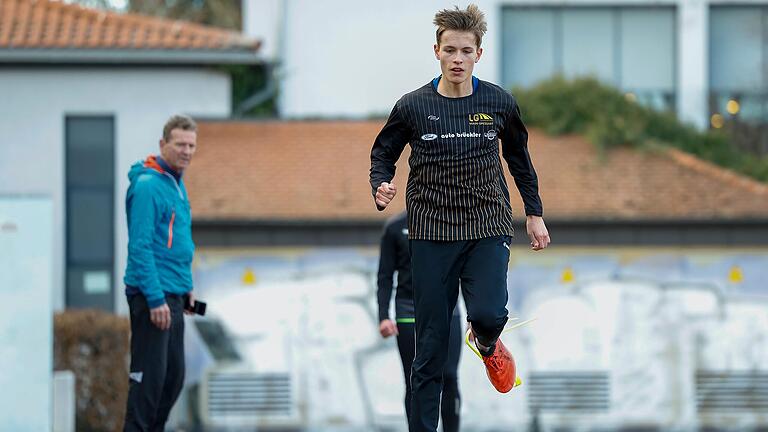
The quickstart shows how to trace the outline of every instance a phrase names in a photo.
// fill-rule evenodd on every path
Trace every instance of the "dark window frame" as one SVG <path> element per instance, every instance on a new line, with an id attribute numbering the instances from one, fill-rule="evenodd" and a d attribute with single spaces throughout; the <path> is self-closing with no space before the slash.
<path id="1" fill-rule="evenodd" d="M 64 167 L 64 239 L 65 267 L 64 271 L 65 301 L 66 307 L 96 307 L 113 312 L 115 307 L 114 301 L 115 291 L 115 237 L 116 233 L 115 220 L 115 202 L 117 185 L 115 180 L 117 150 L 116 141 L 116 115 L 112 113 L 90 113 L 86 114 L 65 114 L 63 127 Z M 109 251 L 107 256 L 102 259 L 73 259 L 73 253 L 74 241 L 70 235 L 72 220 L 70 220 L 71 208 L 71 197 L 74 192 L 94 192 L 105 193 L 109 194 L 107 213 L 110 227 L 105 250 Z M 109 160 L 103 162 L 112 165 L 107 171 L 110 177 L 106 182 L 107 186 L 75 186 L 70 184 L 70 171 L 76 169 L 73 152 L 72 127 L 77 121 L 104 121 L 109 123 L 110 133 L 108 146 Z M 80 291 L 75 292 L 75 287 L 70 280 L 74 272 L 107 271 L 109 275 L 109 285 L 107 293 L 93 294 L 100 298 L 94 298 L 89 302 L 84 293 L 84 286 L 80 286 Z"/>

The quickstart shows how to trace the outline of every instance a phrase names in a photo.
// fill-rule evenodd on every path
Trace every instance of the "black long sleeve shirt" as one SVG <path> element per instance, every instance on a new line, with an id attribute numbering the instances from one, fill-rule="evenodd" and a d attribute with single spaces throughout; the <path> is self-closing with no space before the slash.
<path id="1" fill-rule="evenodd" d="M 478 84 L 471 95 L 459 98 L 451 98 L 439 95 L 435 81 L 405 95 L 396 103 L 387 122 L 375 140 L 371 153 L 370 183 L 374 194 L 381 182 L 391 182 L 395 172 L 395 164 L 407 143 L 411 144 L 410 171 L 406 193 L 410 239 L 445 241 L 466 240 L 513 234 L 511 208 L 508 189 L 501 166 L 498 139 L 502 140 L 502 153 L 524 202 L 526 215 L 542 215 L 542 206 L 538 191 L 538 180 L 527 149 L 528 134 L 520 116 L 520 110 L 513 96 L 494 84 L 478 80 Z"/>
<path id="2" fill-rule="evenodd" d="M 410 249 L 408 239 L 407 216 L 405 211 L 391 218 L 386 224 L 381 239 L 378 275 L 378 286 L 377 293 L 379 322 L 389 318 L 389 306 L 391 299 L 393 287 L 393 275 L 397 271 L 397 287 L 395 301 L 395 311 L 398 319 L 406 319 L 415 317 L 413 293 L 411 282 L 410 259 Z"/>
<path id="3" fill-rule="evenodd" d="M 407 213 L 403 211 L 386 222 L 381 239 L 377 284 L 377 296 L 379 321 L 389 319 L 389 306 L 391 301 L 393 288 L 393 274 L 397 272 L 397 279 L 395 299 L 395 313 L 397 322 L 409 322 L 415 318 L 414 296 L 411 278 L 410 247 L 408 238 Z M 454 314 L 458 315 L 459 310 L 457 306 L 454 310 Z"/>

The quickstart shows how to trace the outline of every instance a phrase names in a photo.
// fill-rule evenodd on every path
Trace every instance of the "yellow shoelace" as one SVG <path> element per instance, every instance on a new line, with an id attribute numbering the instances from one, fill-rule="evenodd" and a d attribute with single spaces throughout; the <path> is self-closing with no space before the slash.
<path id="1" fill-rule="evenodd" d="M 471 329 L 468 329 L 466 335 L 465 339 L 465 343 L 482 361 L 482 356 L 476 346 L 470 340 L 471 333 Z M 536 320 L 536 318 L 532 318 L 515 324 L 504 330 L 502 334 L 510 331 L 517 328 L 530 323 Z M 520 386 L 522 383 L 521 377 L 517 376 L 516 375 L 514 387 Z M 514 321 L 520 318 L 510 318 L 510 321 Z"/>

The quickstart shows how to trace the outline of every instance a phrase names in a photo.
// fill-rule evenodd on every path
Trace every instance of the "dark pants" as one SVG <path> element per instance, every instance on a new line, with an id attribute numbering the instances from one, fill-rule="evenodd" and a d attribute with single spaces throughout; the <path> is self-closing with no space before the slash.
<path id="1" fill-rule="evenodd" d="M 451 318 L 458 296 L 460 283 L 467 310 L 467 319 L 471 324 L 480 344 L 490 347 L 494 346 L 507 321 L 507 276 L 510 238 L 505 235 L 476 240 L 444 242 L 419 240 L 411 240 L 412 281 L 414 290 L 416 329 L 416 354 L 412 371 L 412 407 L 410 425 L 410 432 L 435 432 L 437 428 L 440 396 L 444 367 L 447 361 Z"/>
<path id="2" fill-rule="evenodd" d="M 460 421 L 460 396 L 458 384 L 458 368 L 461 351 L 462 337 L 462 329 L 459 315 L 453 315 L 450 326 L 450 333 L 448 359 L 443 374 L 443 384 L 440 410 L 444 432 L 458 432 Z M 415 325 L 411 323 L 397 323 L 398 329 L 397 343 L 402 363 L 406 387 L 405 398 L 405 405 L 407 417 L 410 423 L 412 394 L 411 383 L 411 376 L 412 366 L 415 355 Z"/>
<path id="3" fill-rule="evenodd" d="M 180 296 L 166 294 L 166 300 L 171 312 L 171 326 L 169 330 L 162 331 L 151 322 L 149 309 L 143 294 L 128 296 L 131 326 L 131 358 L 128 401 L 124 429 L 126 431 L 163 431 L 170 412 L 182 389 L 185 371 L 183 339 L 184 335 L 183 302 Z"/>

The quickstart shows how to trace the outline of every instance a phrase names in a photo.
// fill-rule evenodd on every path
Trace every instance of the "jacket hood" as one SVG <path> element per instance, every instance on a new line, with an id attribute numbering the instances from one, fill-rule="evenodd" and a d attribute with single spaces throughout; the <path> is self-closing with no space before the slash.
<path id="1" fill-rule="evenodd" d="M 136 178 L 141 174 L 148 172 L 154 171 L 162 175 L 165 171 L 159 164 L 155 155 L 149 155 L 145 160 L 137 162 L 131 166 L 128 175 L 130 182 L 133 183 Z"/>

